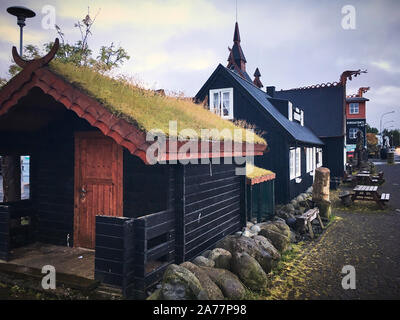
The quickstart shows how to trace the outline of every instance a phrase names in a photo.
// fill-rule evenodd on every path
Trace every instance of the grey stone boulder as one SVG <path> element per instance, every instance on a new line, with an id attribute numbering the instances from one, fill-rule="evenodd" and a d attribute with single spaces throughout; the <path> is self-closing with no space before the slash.
<path id="1" fill-rule="evenodd" d="M 299 205 L 297 200 L 293 199 L 294 200 L 291 200 L 290 204 L 295 208 L 293 209 L 298 209 L 299 207 Z"/>
<path id="2" fill-rule="evenodd" d="M 207 250 L 205 251 L 200 255 L 206 258 L 208 258 L 211 251 L 212 250 Z"/>
<path id="3" fill-rule="evenodd" d="M 220 268 L 230 270 L 231 268 L 231 263 L 232 255 L 228 250 L 221 248 L 216 248 L 211 251 L 209 255 L 209 259 L 214 261 L 215 265 L 216 268 Z"/>
<path id="4" fill-rule="evenodd" d="M 249 221 L 246 223 L 246 228 L 251 229 L 251 227 L 255 224 Z"/>
<path id="5" fill-rule="evenodd" d="M 214 267 L 215 264 L 214 261 L 207 258 L 203 256 L 197 256 L 193 261 L 194 264 L 198 266 L 201 266 Z"/>
<path id="6" fill-rule="evenodd" d="M 242 232 L 242 236 L 245 237 L 251 237 L 255 235 L 250 231 L 251 230 L 246 229 Z"/>
<path id="7" fill-rule="evenodd" d="M 208 299 L 208 295 L 201 285 L 201 284 L 197 277 L 191 272 L 187 269 L 181 266 L 174 264 L 172 264 L 167 267 L 163 277 L 160 295 L 163 299 L 168 300 L 199 300 Z"/>
<path id="8" fill-rule="evenodd" d="M 258 234 L 259 230 L 260 232 L 260 227 L 256 225 L 253 225 L 250 229 L 251 232 L 257 234 Z"/>
<path id="9" fill-rule="evenodd" d="M 225 269 L 204 267 L 201 267 L 207 274 L 214 283 L 219 287 L 226 298 L 231 299 L 242 299 L 246 291 L 244 286 L 236 275 L 229 271 Z"/>
<path id="10" fill-rule="evenodd" d="M 288 204 L 284 207 L 284 210 L 287 212 L 294 212 L 295 210 L 295 206 L 294 208 L 293 204 L 290 203 Z"/>
<path id="11" fill-rule="evenodd" d="M 279 252 L 266 237 L 260 235 L 256 235 L 258 236 L 253 237 L 253 239 L 257 245 L 261 247 L 266 251 L 269 253 L 272 258 L 272 259 L 277 261 L 281 259 L 281 256 Z"/>
<path id="12" fill-rule="evenodd" d="M 270 222 L 264 223 L 260 226 L 261 230 L 259 234 L 269 239 L 272 244 L 279 252 L 283 252 L 289 249 L 290 243 L 290 229 L 288 225 L 284 222 L 279 221 Z"/>
<path id="13" fill-rule="evenodd" d="M 272 256 L 265 249 L 258 245 L 253 238 L 243 237 L 238 237 L 230 235 L 220 241 L 217 245 L 217 247 L 225 249 L 229 251 L 232 255 L 236 252 L 246 252 L 251 256 L 256 259 L 266 273 L 270 272 L 272 268 Z"/>
<path id="14" fill-rule="evenodd" d="M 220 300 L 224 299 L 224 296 L 221 290 L 211 279 L 207 274 L 201 267 L 197 266 L 190 262 L 185 262 L 180 265 L 193 273 L 197 278 L 200 282 L 202 287 L 205 291 L 207 293 L 208 299 L 213 300 Z"/>
<path id="15" fill-rule="evenodd" d="M 303 193 L 301 194 L 304 200 L 306 200 L 310 198 L 310 195 L 305 192 L 306 193 Z"/>
<path id="16" fill-rule="evenodd" d="M 245 286 L 251 290 L 256 291 L 260 291 L 266 288 L 267 283 L 268 279 L 266 274 L 258 262 L 252 257 L 245 252 L 240 253 L 236 252 L 232 258 L 232 270 L 239 278 Z"/>

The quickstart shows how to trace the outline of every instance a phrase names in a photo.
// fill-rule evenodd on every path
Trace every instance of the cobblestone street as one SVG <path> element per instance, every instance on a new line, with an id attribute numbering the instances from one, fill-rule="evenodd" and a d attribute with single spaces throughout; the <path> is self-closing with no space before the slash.
<path id="1" fill-rule="evenodd" d="M 400 168 L 399 164 L 393 166 L 383 165 L 377 166 L 377 170 L 384 170 L 386 182 L 379 190 L 391 193 L 391 200 L 388 209 L 383 211 L 356 212 L 335 210 L 336 220 L 320 238 L 311 244 L 307 244 L 301 256 L 288 263 L 287 269 L 272 282 L 271 299 L 400 299 L 400 234 L 399 230 L 400 222 L 400 204 Z M 342 277 L 341 271 L 344 265 L 351 265 L 355 267 L 356 273 L 356 290 L 344 290 L 341 285 Z"/>

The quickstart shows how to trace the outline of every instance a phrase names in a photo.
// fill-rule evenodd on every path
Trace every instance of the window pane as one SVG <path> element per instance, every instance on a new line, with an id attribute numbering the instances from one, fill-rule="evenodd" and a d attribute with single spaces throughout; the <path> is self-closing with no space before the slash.
<path id="1" fill-rule="evenodd" d="M 229 92 L 224 92 L 223 95 L 223 116 L 228 116 L 229 114 L 230 97 L 230 96 Z"/>
<path id="2" fill-rule="evenodd" d="M 214 112 L 218 114 L 220 114 L 220 109 L 219 105 L 220 107 L 219 97 L 219 93 L 214 93 L 213 96 L 213 102 Z"/>

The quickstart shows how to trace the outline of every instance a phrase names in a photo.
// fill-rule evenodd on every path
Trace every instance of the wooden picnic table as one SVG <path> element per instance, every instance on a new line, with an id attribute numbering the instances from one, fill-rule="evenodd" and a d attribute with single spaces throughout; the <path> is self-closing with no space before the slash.
<path id="1" fill-rule="evenodd" d="M 374 201 L 380 206 L 378 207 L 384 208 L 385 204 L 385 202 L 389 201 L 390 197 L 390 194 L 385 194 L 380 195 L 378 191 L 378 186 L 364 185 L 358 185 L 353 189 L 354 193 L 352 196 L 352 201 L 358 200 L 365 201 Z"/>
<path id="2" fill-rule="evenodd" d="M 355 185 L 375 185 L 379 183 L 379 179 L 375 178 L 377 177 L 372 177 L 370 173 L 359 173 L 355 175 L 354 184 Z"/>

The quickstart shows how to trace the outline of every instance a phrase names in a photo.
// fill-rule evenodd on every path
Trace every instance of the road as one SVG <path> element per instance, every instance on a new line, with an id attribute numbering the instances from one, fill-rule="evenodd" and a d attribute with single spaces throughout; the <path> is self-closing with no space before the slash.
<path id="1" fill-rule="evenodd" d="M 272 283 L 271 298 L 276 299 L 400 299 L 400 183 L 400 164 L 390 165 L 379 165 L 377 170 L 383 170 L 386 183 L 378 190 L 391 193 L 390 208 L 384 211 L 372 209 L 360 212 L 344 211 L 334 211 L 338 218 L 318 240 L 314 243 L 307 245 L 300 257 L 290 262 L 282 275 Z M 345 265 L 354 266 L 356 277 L 356 289 L 342 289 L 342 278 L 346 275 L 341 273 L 342 269 Z M 372 202 L 371 209 L 375 206 Z"/>

